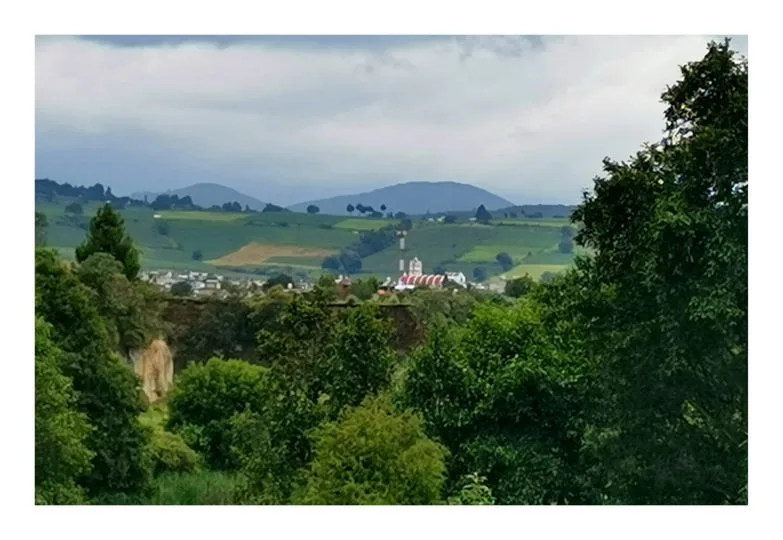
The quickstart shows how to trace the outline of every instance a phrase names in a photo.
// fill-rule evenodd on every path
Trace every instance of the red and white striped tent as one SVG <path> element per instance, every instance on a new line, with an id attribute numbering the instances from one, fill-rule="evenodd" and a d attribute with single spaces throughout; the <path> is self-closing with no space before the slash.
<path id="1" fill-rule="evenodd" d="M 446 278 L 444 275 L 429 275 L 425 274 L 417 275 L 409 275 L 403 274 L 400 278 L 399 284 L 406 286 L 415 286 L 442 287 Z"/>

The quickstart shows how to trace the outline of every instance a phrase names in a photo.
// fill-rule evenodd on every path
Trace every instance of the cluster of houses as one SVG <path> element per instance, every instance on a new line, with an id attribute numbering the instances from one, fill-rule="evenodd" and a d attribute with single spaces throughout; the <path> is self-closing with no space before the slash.
<path id="1" fill-rule="evenodd" d="M 220 296 L 228 284 L 238 287 L 247 287 L 254 284 L 259 287 L 264 283 L 260 280 L 248 280 L 240 281 L 227 279 L 223 276 L 204 272 L 187 271 L 183 272 L 161 271 L 152 271 L 141 274 L 142 279 L 161 288 L 169 292 L 175 283 L 185 283 L 189 285 L 194 295 L 199 296 Z"/>
<path id="2" fill-rule="evenodd" d="M 253 279 L 235 280 L 211 273 L 190 271 L 179 272 L 165 271 L 149 271 L 141 274 L 142 279 L 167 291 L 171 291 L 174 284 L 187 283 L 194 296 L 224 296 L 228 294 L 227 289 L 246 291 L 249 295 L 265 286 L 265 280 Z M 469 284 L 465 274 L 461 272 L 447 272 L 443 274 L 424 274 L 422 261 L 415 257 L 408 262 L 407 271 L 403 271 L 396 279 L 389 277 L 379 286 L 379 294 L 389 294 L 393 292 L 409 291 L 418 288 L 443 288 L 450 284 L 465 289 Z M 352 282 L 350 277 L 341 275 L 335 281 L 336 286 L 347 293 Z M 295 288 L 301 292 L 312 288 L 312 284 L 300 283 Z M 470 283 L 472 287 L 487 289 L 486 285 Z M 289 284 L 289 289 L 294 288 Z"/>

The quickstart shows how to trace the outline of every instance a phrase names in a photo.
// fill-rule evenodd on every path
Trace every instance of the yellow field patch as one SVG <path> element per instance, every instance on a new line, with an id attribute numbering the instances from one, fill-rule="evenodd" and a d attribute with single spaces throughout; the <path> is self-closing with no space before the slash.
<path id="1" fill-rule="evenodd" d="M 263 264 L 269 259 L 275 257 L 305 258 L 324 257 L 335 253 L 335 251 L 318 248 L 314 248 L 291 245 L 250 243 L 236 251 L 214 260 L 206 261 L 210 264 L 218 266 L 250 266 Z"/>

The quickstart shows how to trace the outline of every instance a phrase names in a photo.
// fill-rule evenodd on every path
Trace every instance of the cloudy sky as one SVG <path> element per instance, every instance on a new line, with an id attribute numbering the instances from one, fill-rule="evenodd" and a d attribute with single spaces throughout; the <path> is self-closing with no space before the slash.
<path id="1" fill-rule="evenodd" d="M 711 36 L 574 37 L 119 37 L 39 37 L 36 46 L 36 176 L 69 183 L 110 185 L 116 194 L 172 189 L 198 182 L 219 182 L 264 200 L 284 204 L 360 191 L 411 180 L 452 180 L 475 184 L 518 203 L 574 203 L 599 171 L 603 156 L 624 159 L 646 141 L 659 139 L 662 127 L 661 91 L 679 76 L 678 65 L 701 57 Z M 734 38 L 734 47 L 747 56 L 747 38 Z"/>

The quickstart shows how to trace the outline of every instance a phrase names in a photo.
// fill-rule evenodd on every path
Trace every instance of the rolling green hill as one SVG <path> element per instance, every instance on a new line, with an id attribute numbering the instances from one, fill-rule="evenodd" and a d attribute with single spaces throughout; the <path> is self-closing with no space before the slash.
<path id="1" fill-rule="evenodd" d="M 399 224 L 399 220 L 360 218 L 321 214 L 281 213 L 237 213 L 194 211 L 162 211 L 157 214 L 148 207 L 121 209 L 128 231 L 141 251 L 144 269 L 196 270 L 217 271 L 229 275 L 252 272 L 268 274 L 281 271 L 301 275 L 320 274 L 323 257 L 335 255 L 358 241 L 362 234 Z M 471 277 L 475 268 L 482 268 L 491 276 L 505 275 L 495 258 L 498 253 L 507 252 L 516 266 L 507 272 L 510 277 L 527 271 L 533 275 L 565 268 L 573 261 L 573 255 L 560 253 L 557 248 L 566 219 L 505 219 L 486 225 L 466 221 L 450 224 L 415 219 L 406 239 L 406 252 L 402 254 L 396 241 L 387 247 L 362 259 L 362 273 L 385 277 L 397 276 L 401 255 L 407 260 L 417 257 L 423 261 L 424 272 L 433 272 L 438 265 L 449 271 L 461 271 Z M 89 221 L 99 208 L 99 203 L 82 203 L 83 214 L 75 215 L 64 210 L 71 200 L 60 198 L 54 201 L 36 200 L 36 211 L 44 213 L 48 218 L 47 243 L 69 257 L 85 236 Z"/>

